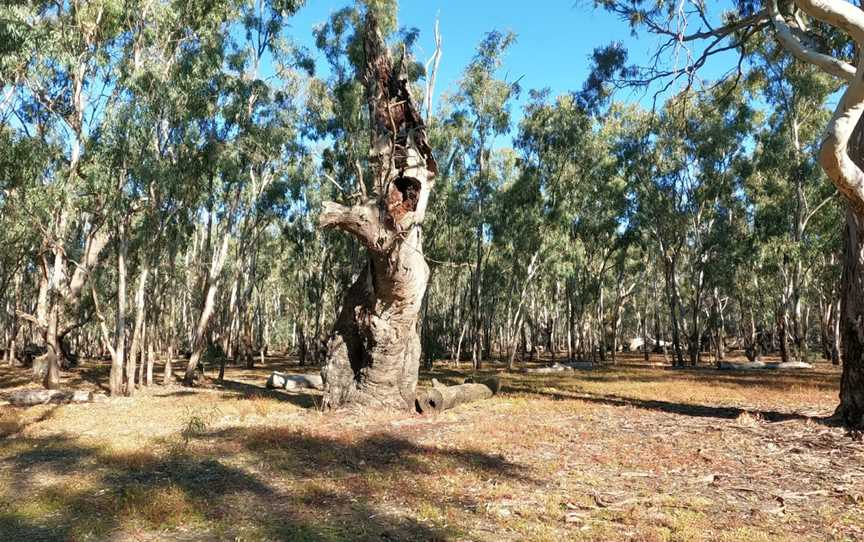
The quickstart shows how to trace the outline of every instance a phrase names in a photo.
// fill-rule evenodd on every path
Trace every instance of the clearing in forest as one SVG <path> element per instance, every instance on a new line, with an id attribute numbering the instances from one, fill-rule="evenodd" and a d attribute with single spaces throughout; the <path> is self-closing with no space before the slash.
<path id="1" fill-rule="evenodd" d="M 275 357 L 255 369 L 228 368 L 225 383 L 207 390 L 157 386 L 111 402 L 18 409 L 0 405 L 0 540 L 743 540 L 864 540 L 864 445 L 826 421 L 836 404 L 839 371 L 821 363 L 812 372 L 721 372 L 711 369 L 676 370 L 643 364 L 626 354 L 618 366 L 550 374 L 501 373 L 503 392 L 489 400 L 463 405 L 437 416 L 321 414 L 319 392 L 297 393 L 264 389 L 263 383 L 271 370 L 299 371 L 294 363 Z M 107 366 L 89 363 L 63 375 L 71 386 L 98 389 L 107 387 Z M 461 382 L 468 372 L 440 362 L 432 372 L 421 373 L 421 386 L 433 377 L 448 384 Z M 29 384 L 26 369 L 0 368 L 0 395 Z M 492 363 L 486 373 L 502 370 Z"/>

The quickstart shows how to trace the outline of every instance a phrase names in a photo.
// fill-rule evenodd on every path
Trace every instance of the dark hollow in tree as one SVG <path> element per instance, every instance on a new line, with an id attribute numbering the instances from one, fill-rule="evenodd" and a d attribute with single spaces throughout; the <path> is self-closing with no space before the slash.
<path id="1" fill-rule="evenodd" d="M 323 370 L 325 408 L 348 406 L 413 409 L 421 350 L 418 322 L 422 302 L 429 278 L 429 270 L 423 254 L 421 227 L 437 167 L 428 144 L 423 120 L 410 93 L 404 57 L 394 63 L 374 16 L 367 12 L 364 38 L 365 68 L 362 77 L 366 88 L 371 124 L 371 166 L 374 178 L 373 193 L 350 207 L 326 201 L 318 221 L 321 228 L 336 228 L 348 232 L 360 241 L 368 251 L 368 263 L 347 292 L 327 345 L 327 356 Z"/>

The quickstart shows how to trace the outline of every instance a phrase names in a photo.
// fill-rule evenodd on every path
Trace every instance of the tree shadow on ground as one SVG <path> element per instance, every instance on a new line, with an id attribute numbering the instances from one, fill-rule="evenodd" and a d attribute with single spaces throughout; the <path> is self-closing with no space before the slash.
<path id="1" fill-rule="evenodd" d="M 748 370 L 718 370 L 712 367 L 680 368 L 665 367 L 661 368 L 639 368 L 611 366 L 578 373 L 579 377 L 585 380 L 599 382 L 633 382 L 656 383 L 682 381 L 732 387 L 750 387 L 757 386 L 782 390 L 797 386 L 833 391 L 839 388 L 839 375 L 809 370 Z"/>
<path id="2" fill-rule="evenodd" d="M 514 393 L 547 397 L 557 400 L 575 400 L 611 406 L 632 407 L 663 412 L 680 415 L 703 418 L 736 419 L 743 414 L 756 415 L 769 422 L 782 422 L 795 420 L 802 421 L 810 421 L 830 426 L 836 426 L 840 423 L 832 416 L 820 417 L 791 412 L 759 409 L 747 409 L 739 407 L 706 405 L 656 400 L 649 400 L 633 398 L 611 394 L 598 394 L 580 391 L 567 392 L 569 391 L 550 392 L 514 385 L 504 385 L 502 391 L 508 393 Z"/>
<path id="3" fill-rule="evenodd" d="M 256 385 L 238 381 L 226 379 L 220 382 L 216 380 L 215 385 L 216 389 L 224 390 L 232 393 L 224 394 L 227 397 L 241 397 L 245 399 L 267 398 L 289 403 L 304 409 L 317 409 L 320 403 L 320 399 L 316 396 L 309 393 L 297 392 L 289 392 L 284 390 L 272 389 Z"/>
<path id="4" fill-rule="evenodd" d="M 797 387 L 810 388 L 820 391 L 834 391 L 839 389 L 839 374 L 814 370 L 718 370 L 712 367 L 683 368 L 661 367 L 635 367 L 631 365 L 610 365 L 595 367 L 589 370 L 564 371 L 550 374 L 510 373 L 526 381 L 538 381 L 555 377 L 569 378 L 587 382 L 604 383 L 653 383 L 657 384 L 673 382 L 700 384 L 715 386 L 748 388 L 759 387 L 782 391 Z"/>
<path id="5" fill-rule="evenodd" d="M 0 389 L 8 388 L 12 388 L 25 385 L 34 381 L 31 371 L 29 369 L 19 366 L 11 367 L 7 365 L 3 365 L 0 369 Z"/>
<path id="6" fill-rule="evenodd" d="M 157 391 L 152 394 L 156 397 L 191 397 L 200 395 L 200 392 L 191 390 L 182 390 L 174 391 L 167 390 L 163 391 Z"/>
<path id="7" fill-rule="evenodd" d="M 109 392 L 108 379 L 110 371 L 110 364 L 96 361 L 89 360 L 85 362 L 82 361 L 80 366 L 65 372 L 68 387 L 79 387 L 83 383 L 89 384 L 95 388 L 104 392 Z"/>
<path id="8" fill-rule="evenodd" d="M 88 446 L 65 436 L 8 439 L 0 442 L 0 476 L 12 476 L 8 483 L 0 483 L 0 540 L 57 540 L 113 538 L 119 531 L 158 532 L 164 540 L 177 528 L 203 539 L 261 538 L 271 540 L 444 540 L 460 536 L 459 528 L 438 520 L 418 520 L 418 506 L 479 505 L 461 488 L 442 491 L 439 476 L 448 469 L 471 469 L 484 479 L 505 478 L 534 483 L 521 468 L 499 456 L 474 450 L 444 449 L 422 445 L 388 432 L 352 438 L 317 435 L 286 428 L 234 428 L 196 435 L 186 445 L 173 450 L 119 452 Z"/>
<path id="9" fill-rule="evenodd" d="M 325 438 L 293 428 L 254 428 L 236 427 L 207 434 L 208 442 L 216 450 L 236 450 L 236 443 L 243 443 L 244 449 L 253 453 L 268 464 L 276 466 L 283 472 L 288 472 L 301 477 L 340 477 L 344 475 L 364 474 L 372 472 L 403 471 L 407 473 L 436 475 L 438 471 L 428 468 L 430 464 L 439 467 L 444 464 L 454 467 L 470 467 L 485 474 L 527 482 L 533 482 L 522 466 L 510 462 L 501 456 L 480 451 L 436 447 L 418 444 L 406 438 L 384 432 L 375 433 L 358 439 Z"/>
<path id="10" fill-rule="evenodd" d="M 7 408 L 0 417 L 0 438 L 10 437 L 21 432 L 29 426 L 37 424 L 47 420 L 54 416 L 56 410 L 60 405 L 55 404 L 50 406 L 47 410 L 35 418 L 29 419 L 23 415 L 24 409 L 16 408 Z"/>

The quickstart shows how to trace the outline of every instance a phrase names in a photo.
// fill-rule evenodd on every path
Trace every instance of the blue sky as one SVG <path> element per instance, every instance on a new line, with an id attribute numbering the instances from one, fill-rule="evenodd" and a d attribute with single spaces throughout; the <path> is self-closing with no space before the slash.
<path id="1" fill-rule="evenodd" d="M 592 1 L 556 0 L 536 0 L 532 2 L 504 0 L 402 0 L 399 9 L 400 26 L 417 27 L 420 31 L 420 42 L 416 52 L 418 60 L 425 61 L 434 51 L 433 30 L 436 16 L 440 17 L 443 51 L 435 95 L 436 101 L 445 92 L 455 90 L 462 71 L 474 54 L 475 48 L 484 33 L 494 29 L 517 33 L 517 41 L 508 54 L 501 74 L 511 81 L 521 77 L 523 92 L 520 102 L 524 102 L 528 90 L 549 87 L 555 95 L 581 88 L 590 68 L 590 56 L 594 48 L 615 41 L 624 42 L 634 63 L 646 63 L 656 43 L 652 37 L 644 34 L 634 39 L 627 24 L 602 9 L 594 9 Z M 349 4 L 352 0 L 311 0 L 291 19 L 293 37 L 314 51 L 312 27 L 326 21 L 333 12 Z M 708 64 L 702 72 L 705 77 L 717 76 L 736 63 L 734 53 L 719 56 L 717 61 Z M 650 107 L 652 94 L 627 92 L 619 95 L 619 99 L 640 101 Z M 723 4 L 713 4 L 717 17 Z M 514 108 L 515 121 L 520 117 L 519 108 Z"/>

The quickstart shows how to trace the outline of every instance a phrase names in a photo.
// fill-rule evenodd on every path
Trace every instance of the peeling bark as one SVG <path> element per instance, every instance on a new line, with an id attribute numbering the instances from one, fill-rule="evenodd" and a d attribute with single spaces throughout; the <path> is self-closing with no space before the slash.
<path id="1" fill-rule="evenodd" d="M 361 242 L 368 251 L 368 263 L 344 296 L 342 308 L 327 344 L 327 357 L 322 372 L 325 393 L 324 402 L 329 409 L 345 406 L 380 407 L 406 410 L 413 409 L 421 349 L 418 320 L 430 272 L 423 255 L 421 226 L 437 168 L 426 140 L 425 126 L 410 94 L 403 58 L 395 66 L 372 13 L 367 15 L 364 42 L 366 65 L 364 76 L 372 126 L 371 162 L 375 177 L 374 194 L 350 207 L 331 202 L 325 202 L 318 222 L 321 228 L 335 228 L 348 232 Z"/>

